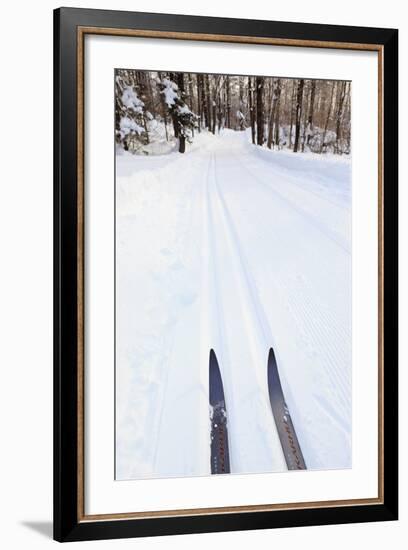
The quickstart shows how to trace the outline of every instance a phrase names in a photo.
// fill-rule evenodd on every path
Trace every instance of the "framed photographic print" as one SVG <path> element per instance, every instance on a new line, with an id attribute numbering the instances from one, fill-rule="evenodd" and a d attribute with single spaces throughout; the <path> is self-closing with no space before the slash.
<path id="1" fill-rule="evenodd" d="M 397 516 L 397 30 L 63 8 L 54 12 L 55 211 L 54 539 L 65 541 L 390 520 Z"/>

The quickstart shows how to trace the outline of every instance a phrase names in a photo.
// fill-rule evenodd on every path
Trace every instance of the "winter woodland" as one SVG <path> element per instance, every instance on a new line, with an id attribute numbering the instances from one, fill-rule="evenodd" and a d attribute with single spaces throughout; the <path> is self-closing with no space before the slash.
<path id="1" fill-rule="evenodd" d="M 196 134 L 205 131 L 219 134 L 224 128 L 240 131 L 250 128 L 252 143 L 271 149 L 287 149 L 297 152 L 311 151 L 317 153 L 350 154 L 350 82 L 285 78 L 258 76 L 241 76 L 125 70 L 116 70 L 116 114 L 115 127 L 117 145 L 128 151 L 139 154 L 163 153 L 177 148 L 180 153 L 184 153 L 188 144 L 193 142 Z"/>

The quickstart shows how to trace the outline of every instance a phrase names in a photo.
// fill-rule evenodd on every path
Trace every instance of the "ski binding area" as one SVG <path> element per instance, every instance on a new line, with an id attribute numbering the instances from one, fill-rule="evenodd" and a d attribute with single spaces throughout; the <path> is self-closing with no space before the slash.
<path id="1" fill-rule="evenodd" d="M 207 475 L 214 473 L 259 473 L 290 470 L 350 468 L 351 460 L 351 159 L 333 155 L 295 154 L 289 151 L 272 151 L 252 146 L 248 132 L 223 131 L 218 135 L 202 132 L 184 154 L 137 156 L 125 152 L 116 156 L 116 480 Z"/>
<path id="2" fill-rule="evenodd" d="M 209 385 L 211 429 L 211 474 L 217 474 L 230 473 L 230 466 L 228 436 L 228 414 L 224 394 L 221 374 L 215 352 L 211 349 L 209 364 Z M 304 470 L 306 467 L 290 415 L 283 393 L 274 351 L 271 347 L 268 359 L 268 385 L 271 407 L 288 469 Z"/>

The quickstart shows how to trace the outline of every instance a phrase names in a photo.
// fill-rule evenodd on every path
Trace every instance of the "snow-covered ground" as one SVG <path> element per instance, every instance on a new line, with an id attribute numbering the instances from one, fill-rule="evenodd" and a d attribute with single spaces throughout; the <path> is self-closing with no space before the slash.
<path id="1" fill-rule="evenodd" d="M 236 474 L 286 470 L 270 406 L 267 385 L 267 359 L 270 346 L 275 350 L 285 395 L 308 469 L 346 468 L 351 466 L 351 164 L 349 158 L 266 150 L 250 144 L 248 133 L 225 130 L 219 137 L 202 132 L 183 155 L 174 152 L 159 156 L 116 155 L 116 479 L 203 475 L 210 474 L 210 430 L 208 388 L 209 348 L 215 348 L 223 379 L 228 418 L 231 471 Z"/>

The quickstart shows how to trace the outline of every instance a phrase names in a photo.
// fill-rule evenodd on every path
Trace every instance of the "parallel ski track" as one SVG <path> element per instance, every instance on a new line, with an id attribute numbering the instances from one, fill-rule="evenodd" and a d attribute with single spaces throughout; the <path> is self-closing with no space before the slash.
<path id="1" fill-rule="evenodd" d="M 339 347 L 336 338 L 331 338 L 331 346 L 326 346 L 322 338 L 322 328 L 332 336 L 336 331 L 346 343 L 351 337 L 346 331 L 345 327 L 337 322 L 333 313 L 327 310 L 320 310 L 321 319 L 318 323 L 313 312 L 315 308 L 310 299 L 308 293 L 302 293 L 302 300 L 296 300 L 292 293 L 290 303 L 293 314 L 299 319 L 306 319 L 314 341 L 324 350 L 328 360 L 325 364 L 325 368 L 327 375 L 327 381 L 340 397 L 343 412 L 346 416 L 350 411 L 351 377 L 344 372 L 344 365 L 350 358 L 345 355 L 345 349 Z M 312 223 L 325 236 L 349 254 L 350 250 L 348 246 L 343 246 L 336 236 L 326 227 L 319 223 L 314 223 L 314 218 L 296 205 L 290 200 L 283 196 L 276 190 L 272 188 L 270 182 L 266 182 L 246 166 L 242 160 L 238 159 L 240 165 L 257 181 L 269 189 L 305 220 Z M 334 421 L 340 422 L 338 413 L 332 414 L 327 410 L 327 414 L 333 417 Z"/>
<path id="2" fill-rule="evenodd" d="M 345 425 L 345 420 L 350 414 L 351 376 L 348 376 L 344 368 L 350 359 L 344 349 L 339 347 L 337 343 L 327 346 L 327 339 L 323 335 L 327 335 L 332 342 L 336 342 L 336 338 L 330 339 L 330 335 L 340 335 L 344 341 L 349 341 L 349 335 L 344 326 L 335 317 L 333 313 L 322 306 L 318 309 L 318 317 L 312 313 L 316 310 L 316 305 L 311 302 L 309 293 L 304 293 L 299 297 L 299 290 L 296 296 L 290 293 L 290 307 L 296 321 L 302 324 L 306 323 L 310 330 L 309 335 L 312 339 L 312 346 L 323 351 L 327 359 L 324 366 L 327 377 L 325 382 L 331 388 L 338 399 L 338 405 L 341 411 L 335 411 L 332 406 L 320 407 L 321 411 L 346 434 L 349 432 L 349 426 Z M 332 244 L 338 245 L 346 252 L 337 240 L 328 235 L 325 227 L 315 223 L 311 216 L 305 213 L 302 209 L 297 207 L 289 200 L 282 197 L 267 184 L 261 180 L 262 185 L 274 192 L 283 203 L 285 208 L 295 211 L 305 223 L 311 223 L 318 229 L 320 234 L 329 239 Z M 252 303 L 259 303 L 259 296 L 254 296 L 253 289 L 257 287 L 245 267 L 246 263 L 244 259 L 243 249 L 240 243 L 223 196 L 220 196 L 235 237 L 237 254 L 240 258 L 247 281 L 246 287 L 252 297 Z M 249 170 L 242 161 L 239 161 L 239 168 L 244 167 L 255 181 L 260 181 L 258 177 Z M 264 322 L 258 319 L 258 325 L 263 331 L 264 339 L 266 335 Z M 293 401 L 289 397 L 290 393 L 287 394 L 287 401 Z M 314 401 L 321 399 L 319 394 Z M 251 334 L 251 326 L 247 332 Z M 310 286 L 306 280 L 305 285 Z M 221 193 L 217 185 L 219 195 Z"/>
<path id="3" fill-rule="evenodd" d="M 311 225 L 317 229 L 328 239 L 329 239 L 342 249 L 344 253 L 350 255 L 351 251 L 350 246 L 337 234 L 318 220 L 318 219 L 286 197 L 281 193 L 272 187 L 271 183 L 266 181 L 261 177 L 255 173 L 244 163 L 240 157 L 236 155 L 235 157 L 240 166 L 249 173 L 252 178 L 268 189 L 283 203 L 288 205 L 306 220 Z"/>
<path id="4" fill-rule="evenodd" d="M 252 312 L 252 317 L 250 325 L 251 329 L 250 333 L 253 338 L 255 334 L 258 341 L 259 329 L 262 335 L 263 342 L 267 347 L 270 340 L 270 330 L 267 322 L 266 317 L 259 299 L 255 292 L 255 283 L 252 278 L 245 258 L 242 251 L 242 247 L 239 241 L 238 236 L 223 194 L 220 189 L 216 172 L 216 162 L 214 153 L 214 188 L 225 223 L 226 231 L 226 237 L 230 243 L 230 247 L 238 261 L 239 271 L 235 273 L 238 280 L 238 285 L 244 298 L 244 303 L 250 307 L 245 309 Z M 255 319 L 255 323 L 251 322 Z"/>
<path id="5" fill-rule="evenodd" d="M 205 344 L 202 353 L 203 361 L 208 371 L 209 352 L 212 347 L 216 353 L 223 383 L 224 395 L 227 413 L 227 429 L 230 455 L 229 459 L 231 473 L 234 473 L 234 455 L 229 422 L 234 406 L 234 397 L 227 382 L 232 376 L 230 369 L 229 353 L 225 333 L 225 317 L 223 305 L 215 259 L 217 255 L 217 244 L 214 231 L 214 208 L 212 204 L 210 187 L 213 176 L 214 156 L 210 155 L 207 174 L 204 186 L 204 241 L 203 252 L 207 254 L 203 262 L 207 264 L 203 268 L 207 278 L 204 283 L 204 302 L 206 303 L 204 324 L 206 328 L 207 335 L 204 339 Z M 211 423 L 209 415 L 209 430 L 208 437 L 210 443 Z M 209 463 L 209 474 L 211 472 Z"/>
<path id="6" fill-rule="evenodd" d="M 348 207 L 344 204 L 330 198 L 325 195 L 311 189 L 310 187 L 299 184 L 296 180 L 293 175 L 289 174 L 285 168 L 277 167 L 274 165 L 273 169 L 275 172 L 279 172 L 280 176 L 281 176 L 293 186 L 298 188 L 307 193 L 311 194 L 315 196 L 319 199 L 323 200 L 332 205 L 342 210 L 347 210 Z M 257 155 L 256 160 L 260 160 L 264 164 L 266 169 L 271 169 L 271 164 L 261 155 Z M 249 159 L 254 160 L 250 154 L 246 155 Z M 308 176 L 304 179 L 311 179 L 311 176 Z"/>
<path id="7" fill-rule="evenodd" d="M 267 382 L 266 369 L 268 352 L 272 342 L 271 333 L 267 319 L 261 303 L 256 291 L 256 285 L 252 278 L 230 213 L 223 194 L 218 183 L 216 153 L 213 153 L 213 189 L 212 200 L 216 203 L 214 207 L 217 211 L 224 228 L 224 233 L 231 255 L 237 268 L 234 272 L 237 288 L 241 297 L 241 308 L 242 316 L 246 326 L 246 336 L 250 343 L 253 360 L 252 368 L 259 388 L 259 399 L 263 399 L 266 407 L 270 410 Z M 264 441 L 265 447 L 269 449 L 268 436 L 273 438 L 273 447 L 278 450 L 279 456 L 271 457 L 271 460 L 280 461 L 283 470 L 287 469 L 276 426 L 271 411 L 270 424 L 273 433 L 265 434 Z M 228 410 L 229 406 L 228 401 L 226 405 Z"/>

